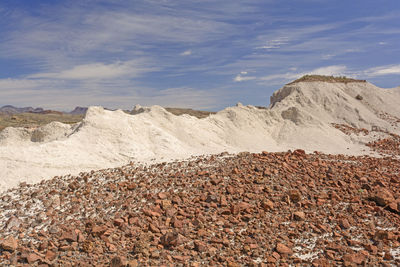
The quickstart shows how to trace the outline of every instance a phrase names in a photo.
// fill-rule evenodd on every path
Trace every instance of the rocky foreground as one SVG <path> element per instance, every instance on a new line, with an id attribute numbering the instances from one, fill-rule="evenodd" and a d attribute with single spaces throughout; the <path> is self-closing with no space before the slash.
<path id="1" fill-rule="evenodd" d="M 217 265 L 228 266 L 278 266 L 299 265 L 328 266 L 339 265 L 400 266 L 400 160 L 390 157 L 383 158 L 335 156 L 316 153 L 307 155 L 301 149 L 293 152 L 231 155 L 224 154 L 185 161 L 138 167 L 133 165 L 72 176 L 59 177 L 34 185 L 21 184 L 19 188 L 7 191 L 0 196 L 0 211 L 1 263 L 14 265 L 63 266 L 148 266 L 166 265 L 195 266 Z"/>

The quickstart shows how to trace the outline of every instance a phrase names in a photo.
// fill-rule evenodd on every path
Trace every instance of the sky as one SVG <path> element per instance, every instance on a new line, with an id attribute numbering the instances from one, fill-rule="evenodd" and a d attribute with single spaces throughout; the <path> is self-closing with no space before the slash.
<path id="1" fill-rule="evenodd" d="M 248 0 L 244 1 L 182 0 L 137 0 L 133 1 L 119 0 L 96 1 L 92 0 L 69 1 L 53 0 L 0 0 L 0 105 L 31 106 L 59 110 L 71 110 L 76 106 L 98 105 L 110 108 L 132 109 L 135 104 L 190 108 L 206 110 L 219 110 L 237 103 L 266 106 L 272 93 L 287 83 L 306 74 L 345 76 L 367 80 L 380 87 L 388 88 L 400 86 L 400 0 L 335 0 Z"/>

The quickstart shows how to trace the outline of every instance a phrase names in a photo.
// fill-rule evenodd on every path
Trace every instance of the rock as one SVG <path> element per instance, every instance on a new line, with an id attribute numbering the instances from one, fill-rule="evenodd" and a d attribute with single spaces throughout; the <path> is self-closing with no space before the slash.
<path id="1" fill-rule="evenodd" d="M 29 254 L 27 258 L 26 258 L 29 264 L 31 264 L 37 261 L 42 260 L 42 258 L 38 255 L 34 253 L 30 253 L 32 254 Z"/>
<path id="2" fill-rule="evenodd" d="M 45 253 L 45 258 L 46 260 L 51 262 L 52 261 L 56 258 L 56 253 L 50 250 L 47 250 L 46 255 Z"/>
<path id="3" fill-rule="evenodd" d="M 123 262 L 121 258 L 122 257 L 116 256 L 110 261 L 110 265 L 108 266 L 113 267 L 120 267 L 124 266 Z"/>
<path id="4" fill-rule="evenodd" d="M 160 238 L 160 243 L 165 246 L 168 247 L 175 247 L 180 245 L 184 243 L 184 237 L 178 233 L 176 232 L 168 232 Z"/>
<path id="5" fill-rule="evenodd" d="M 364 263 L 366 259 L 366 256 L 364 254 L 360 253 L 354 253 L 352 254 L 348 254 L 343 257 L 343 261 L 345 266 L 353 264 L 360 265 Z"/>
<path id="6" fill-rule="evenodd" d="M 276 251 L 282 255 L 289 255 L 293 254 L 293 252 L 290 248 L 285 245 L 281 243 L 278 243 L 276 247 Z"/>
<path id="7" fill-rule="evenodd" d="M 395 202 L 395 199 L 390 191 L 385 188 L 381 187 L 382 188 L 377 189 L 373 197 L 374 200 L 378 205 L 382 206 L 386 206 L 393 202 Z"/>
<path id="8" fill-rule="evenodd" d="M 91 233 L 96 236 L 100 235 L 107 231 L 108 227 L 104 225 L 100 226 L 96 225 L 91 228 Z"/>
<path id="9" fill-rule="evenodd" d="M 302 197 L 300 192 L 297 190 L 290 190 L 288 194 L 289 195 L 289 199 L 293 202 L 295 203 L 300 201 Z"/>
<path id="10" fill-rule="evenodd" d="M 340 221 L 339 219 L 339 224 L 341 228 L 346 229 L 350 228 L 351 226 L 348 220 L 346 219 L 341 219 Z"/>
<path id="11" fill-rule="evenodd" d="M 137 260 L 130 260 L 129 262 L 128 260 L 127 267 L 138 267 L 139 265 Z"/>
<path id="12" fill-rule="evenodd" d="M 295 220 L 300 221 L 304 220 L 306 216 L 304 212 L 300 211 L 295 212 L 293 213 L 293 217 Z"/>
<path id="13" fill-rule="evenodd" d="M 11 251 L 15 251 L 17 249 L 18 245 L 18 240 L 13 237 L 14 236 L 9 236 L 9 237 L 1 241 L 0 246 L 5 250 Z"/>
<path id="14" fill-rule="evenodd" d="M 264 210 L 265 211 L 272 210 L 274 208 L 274 204 L 271 200 L 267 199 L 268 200 L 264 200 L 261 205 L 261 206 Z"/>
<path id="15" fill-rule="evenodd" d="M 207 246 L 204 242 L 197 240 L 195 241 L 194 242 L 195 250 L 197 250 L 199 252 L 204 252 L 208 251 Z"/>

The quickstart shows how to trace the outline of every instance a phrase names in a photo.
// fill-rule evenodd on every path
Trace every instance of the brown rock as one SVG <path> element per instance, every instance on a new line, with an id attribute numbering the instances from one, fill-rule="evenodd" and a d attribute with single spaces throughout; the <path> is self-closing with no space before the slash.
<path id="1" fill-rule="evenodd" d="M 379 205 L 382 206 L 386 206 L 390 204 L 391 202 L 395 202 L 395 200 L 391 192 L 385 188 L 381 187 L 375 191 L 375 195 L 373 197 L 374 201 Z"/>
<path id="2" fill-rule="evenodd" d="M 366 260 L 366 256 L 364 254 L 360 253 L 355 253 L 351 254 L 348 254 L 343 257 L 343 261 L 345 265 L 351 264 L 355 264 L 360 265 Z"/>
<path id="3" fill-rule="evenodd" d="M 26 258 L 29 264 L 31 264 L 39 260 L 42 260 L 42 258 L 38 255 L 34 253 L 30 253 L 32 254 L 29 254 L 27 258 Z"/>
<path id="4" fill-rule="evenodd" d="M 204 242 L 197 240 L 195 242 L 194 240 L 195 249 L 199 252 L 206 252 L 208 250 L 206 244 Z"/>
<path id="5" fill-rule="evenodd" d="M 0 245 L 4 250 L 13 251 L 17 249 L 18 245 L 18 240 L 13 237 L 14 236 L 9 236 L 9 237 L 1 241 Z"/>
<path id="6" fill-rule="evenodd" d="M 124 265 L 122 260 L 121 257 L 117 256 L 116 256 L 110 261 L 110 265 L 108 266 L 113 267 L 122 267 Z"/>
<path id="7" fill-rule="evenodd" d="M 300 221 L 304 220 L 306 216 L 304 212 L 300 211 L 295 212 L 293 213 L 293 217 L 295 220 Z"/>
<path id="8" fill-rule="evenodd" d="M 92 234 L 96 236 L 99 235 L 100 235 L 107 231 L 108 227 L 104 225 L 100 226 L 96 225 L 92 227 L 91 232 Z"/>
<path id="9" fill-rule="evenodd" d="M 285 245 L 281 243 L 278 243 L 276 247 L 276 251 L 279 252 L 282 256 L 282 254 L 287 255 L 293 254 L 293 252 L 290 248 Z"/>
<path id="10" fill-rule="evenodd" d="M 274 204 L 271 200 L 267 199 L 268 200 L 264 200 L 261 205 L 261 206 L 264 210 L 265 211 L 272 210 L 274 208 Z"/>
<path id="11" fill-rule="evenodd" d="M 74 242 L 77 241 L 77 233 L 76 235 L 75 231 L 64 231 L 61 236 L 60 239 L 61 240 L 65 240 L 70 242 Z"/>
<path id="12" fill-rule="evenodd" d="M 120 218 L 116 218 L 118 219 L 114 219 L 114 225 L 119 226 L 123 225 L 124 224 L 124 220 Z"/>
<path id="13" fill-rule="evenodd" d="M 184 237 L 178 233 L 176 232 L 169 232 L 162 236 L 161 236 L 160 240 L 161 244 L 167 247 L 175 247 L 180 245 L 184 243 Z"/>
<path id="14" fill-rule="evenodd" d="M 290 190 L 288 194 L 291 201 L 295 203 L 300 201 L 302 197 L 300 192 L 297 190 Z"/>
<path id="15" fill-rule="evenodd" d="M 339 224 L 341 228 L 347 229 L 351 227 L 351 226 L 348 220 L 346 219 L 341 219 L 340 221 L 339 219 Z"/>
<path id="16" fill-rule="evenodd" d="M 45 253 L 45 258 L 46 260 L 51 262 L 52 261 L 56 258 L 56 253 L 50 250 L 47 250 L 46 255 Z"/>
<path id="17" fill-rule="evenodd" d="M 127 267 L 138 267 L 139 265 L 138 266 L 138 261 L 136 260 L 130 260 L 129 262 L 128 260 Z"/>

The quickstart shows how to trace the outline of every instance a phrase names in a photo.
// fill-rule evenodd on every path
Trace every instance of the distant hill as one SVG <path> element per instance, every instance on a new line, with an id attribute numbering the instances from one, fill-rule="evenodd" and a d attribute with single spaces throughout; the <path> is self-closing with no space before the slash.
<path id="1" fill-rule="evenodd" d="M 25 107 L 21 108 L 15 107 L 11 105 L 6 105 L 0 108 L 0 113 L 12 115 L 12 114 L 25 113 L 29 113 L 27 112 L 34 113 L 40 113 L 44 111 L 44 109 L 42 108 Z"/>
<path id="2" fill-rule="evenodd" d="M 86 114 L 88 108 L 86 107 L 81 107 L 77 106 L 73 111 L 69 112 L 69 114 L 76 115 L 82 115 Z"/>

